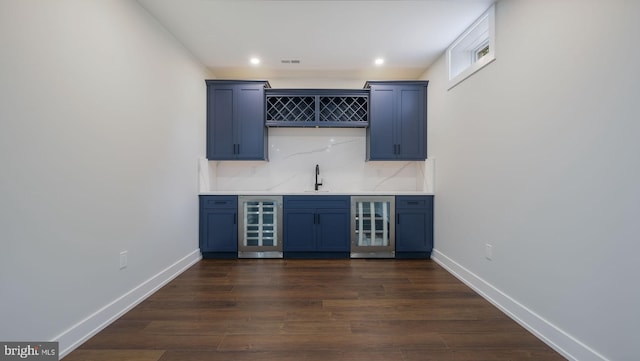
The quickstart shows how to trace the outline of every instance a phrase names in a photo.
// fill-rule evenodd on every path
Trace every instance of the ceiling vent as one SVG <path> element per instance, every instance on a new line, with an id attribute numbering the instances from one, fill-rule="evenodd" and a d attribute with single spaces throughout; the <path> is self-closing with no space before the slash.
<path id="1" fill-rule="evenodd" d="M 298 59 L 282 59 L 281 62 L 283 64 L 300 64 L 300 60 Z"/>

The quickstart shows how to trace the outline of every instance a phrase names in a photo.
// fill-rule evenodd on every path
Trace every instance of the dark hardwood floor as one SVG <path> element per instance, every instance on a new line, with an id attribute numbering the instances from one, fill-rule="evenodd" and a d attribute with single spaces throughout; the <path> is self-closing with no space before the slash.
<path id="1" fill-rule="evenodd" d="M 416 260 L 245 260 L 203 260 L 191 268 L 70 354 L 63 360 L 210 361 L 322 361 L 335 360 L 366 361 L 389 360 L 413 361 L 422 360 L 565 360 L 562 357 L 432 261 Z"/>

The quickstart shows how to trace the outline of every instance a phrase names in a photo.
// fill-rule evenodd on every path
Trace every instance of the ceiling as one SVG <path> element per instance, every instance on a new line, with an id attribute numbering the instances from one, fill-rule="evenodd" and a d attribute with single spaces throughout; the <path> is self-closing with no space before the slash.
<path id="1" fill-rule="evenodd" d="M 489 7 L 493 0 L 219 0 L 136 0 L 218 78 L 259 79 L 304 77 L 366 79 L 416 79 L 440 56 L 449 44 Z M 260 65 L 249 64 L 250 57 L 260 57 Z M 378 67 L 373 60 L 380 57 L 386 61 Z M 299 60 L 283 64 L 283 60 Z"/>

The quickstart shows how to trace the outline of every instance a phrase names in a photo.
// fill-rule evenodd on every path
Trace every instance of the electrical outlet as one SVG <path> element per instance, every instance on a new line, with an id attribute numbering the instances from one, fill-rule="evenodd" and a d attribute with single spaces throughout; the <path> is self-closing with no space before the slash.
<path id="1" fill-rule="evenodd" d="M 121 252 L 120 253 L 120 259 L 119 257 L 120 263 L 120 269 L 122 269 L 126 268 L 128 263 L 127 260 L 127 251 L 125 250 Z"/>
<path id="2" fill-rule="evenodd" d="M 486 245 L 485 243 L 485 258 L 488 260 L 492 260 L 493 255 L 492 246 L 492 245 L 487 243 Z"/>

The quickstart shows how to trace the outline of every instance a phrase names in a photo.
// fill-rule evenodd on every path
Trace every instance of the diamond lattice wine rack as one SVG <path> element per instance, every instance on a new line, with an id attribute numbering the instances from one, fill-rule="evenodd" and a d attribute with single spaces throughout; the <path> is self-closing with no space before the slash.
<path id="1" fill-rule="evenodd" d="M 357 90 L 307 89 L 266 89 L 266 125 L 273 127 L 368 127 L 368 98 L 369 94 L 367 90 Z"/>

